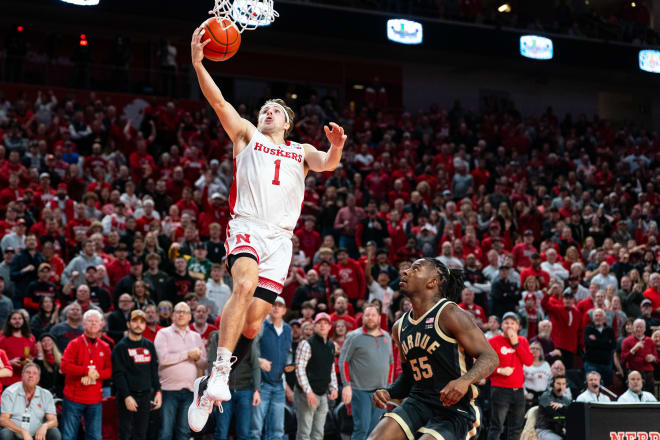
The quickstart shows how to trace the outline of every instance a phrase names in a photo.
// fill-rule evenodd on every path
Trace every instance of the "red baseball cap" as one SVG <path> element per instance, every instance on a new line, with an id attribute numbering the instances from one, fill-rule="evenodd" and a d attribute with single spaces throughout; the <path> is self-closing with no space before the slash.
<path id="1" fill-rule="evenodd" d="M 321 312 L 316 315 L 314 319 L 314 324 L 315 324 L 321 320 L 327 320 L 329 324 L 331 321 L 330 317 L 327 313 Z"/>

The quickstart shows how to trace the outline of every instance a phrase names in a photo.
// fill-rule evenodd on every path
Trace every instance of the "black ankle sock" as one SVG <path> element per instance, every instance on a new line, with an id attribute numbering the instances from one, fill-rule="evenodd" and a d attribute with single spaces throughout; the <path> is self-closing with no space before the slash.
<path id="1" fill-rule="evenodd" d="M 235 347 L 233 354 L 236 358 L 236 361 L 233 366 L 234 370 L 238 366 L 248 353 L 250 349 L 253 339 L 247 338 L 245 336 L 241 335 Z"/>

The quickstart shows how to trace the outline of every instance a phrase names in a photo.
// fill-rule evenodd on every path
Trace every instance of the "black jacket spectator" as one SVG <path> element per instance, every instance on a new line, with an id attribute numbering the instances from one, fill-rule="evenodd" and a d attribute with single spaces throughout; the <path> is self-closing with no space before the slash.
<path id="1" fill-rule="evenodd" d="M 14 301 L 15 307 L 23 307 L 23 298 L 29 284 L 33 281 L 37 280 L 37 270 L 40 264 L 45 261 L 43 255 L 37 251 L 31 252 L 27 249 L 25 249 L 13 258 L 11 265 L 11 278 L 14 283 L 15 291 L 15 296 Z M 33 266 L 32 270 L 24 272 L 21 271 L 28 266 Z"/>
<path id="2" fill-rule="evenodd" d="M 614 331 L 611 327 L 605 326 L 599 331 L 593 324 L 589 324 L 585 329 L 585 361 L 596 364 L 605 365 L 609 365 L 612 361 L 612 355 L 616 346 L 616 339 Z"/>
<path id="3" fill-rule="evenodd" d="M 516 285 L 508 280 L 499 279 L 492 285 L 491 292 L 493 300 L 493 308 L 492 313 L 501 319 L 504 313 L 511 311 L 515 311 L 515 307 L 521 299 L 521 295 Z"/>

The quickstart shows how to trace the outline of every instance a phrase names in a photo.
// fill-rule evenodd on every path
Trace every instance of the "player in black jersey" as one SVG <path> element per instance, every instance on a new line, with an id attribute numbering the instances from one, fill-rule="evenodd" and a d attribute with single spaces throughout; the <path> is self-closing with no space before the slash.
<path id="1" fill-rule="evenodd" d="M 457 306 L 463 286 L 463 274 L 461 270 L 449 268 L 432 257 L 416 260 L 410 268 L 402 272 L 400 284 L 401 291 L 412 301 L 412 309 L 403 315 L 392 327 L 392 337 L 399 349 L 403 372 L 389 388 L 375 391 L 372 399 L 374 406 L 386 409 L 389 399 L 404 399 L 396 409 L 385 414 L 369 437 L 370 440 L 434 440 L 469 439 L 476 435 L 480 422 L 480 411 L 474 402 L 478 394 L 476 383 L 485 378 L 499 365 L 498 357 L 468 313 Z"/>

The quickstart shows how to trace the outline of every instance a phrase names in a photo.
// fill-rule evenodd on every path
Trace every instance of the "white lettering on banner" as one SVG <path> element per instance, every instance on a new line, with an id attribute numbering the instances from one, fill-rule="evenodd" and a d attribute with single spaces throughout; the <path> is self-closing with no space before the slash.
<path id="1" fill-rule="evenodd" d="M 149 350 L 145 348 L 129 348 L 128 351 L 129 356 L 131 356 L 136 364 L 147 363 L 151 362 L 151 355 Z"/>

